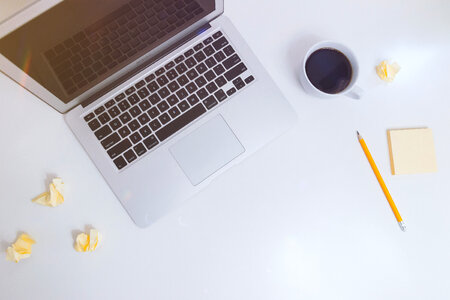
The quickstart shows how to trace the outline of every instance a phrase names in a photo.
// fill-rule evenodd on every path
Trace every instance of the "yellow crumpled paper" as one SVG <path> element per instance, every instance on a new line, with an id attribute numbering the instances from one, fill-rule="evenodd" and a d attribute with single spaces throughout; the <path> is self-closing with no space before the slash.
<path id="1" fill-rule="evenodd" d="M 41 204 L 42 205 L 51 207 L 55 207 L 63 203 L 64 201 L 64 195 L 63 197 L 64 189 L 64 184 L 61 178 L 54 178 L 50 184 L 49 187 L 49 191 L 43 193 L 38 196 L 32 200 L 35 203 Z"/>
<path id="2" fill-rule="evenodd" d="M 98 230 L 94 229 L 91 229 L 89 235 L 85 233 L 80 233 L 76 238 L 75 244 L 74 247 L 76 251 L 81 252 L 91 252 L 95 250 L 100 243 L 101 241 L 101 235 Z"/>
<path id="3" fill-rule="evenodd" d="M 36 243 L 35 242 L 29 235 L 25 234 L 21 234 L 19 238 L 11 246 L 7 248 L 6 253 L 6 259 L 10 261 L 18 262 L 22 259 L 30 257 L 32 251 L 31 246 Z"/>
<path id="4" fill-rule="evenodd" d="M 385 60 L 384 59 L 376 68 L 377 75 L 384 81 L 391 82 L 392 82 L 399 71 L 400 70 L 400 66 L 395 62 L 391 64 L 390 64 Z"/>

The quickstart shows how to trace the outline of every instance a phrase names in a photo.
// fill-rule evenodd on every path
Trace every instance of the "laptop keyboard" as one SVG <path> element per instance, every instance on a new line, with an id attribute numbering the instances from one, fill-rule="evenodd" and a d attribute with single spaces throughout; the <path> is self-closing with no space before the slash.
<path id="1" fill-rule="evenodd" d="M 114 97 L 84 116 L 84 119 L 111 159 L 119 170 L 132 163 L 202 115 L 215 107 L 254 80 L 247 68 L 220 30 L 193 47 L 144 78 L 131 85 Z"/>

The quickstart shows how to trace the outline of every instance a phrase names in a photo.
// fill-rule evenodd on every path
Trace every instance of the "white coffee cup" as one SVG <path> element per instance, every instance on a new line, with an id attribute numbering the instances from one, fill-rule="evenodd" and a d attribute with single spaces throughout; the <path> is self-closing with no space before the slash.
<path id="1" fill-rule="evenodd" d="M 359 99 L 362 97 L 363 91 L 360 87 L 356 86 L 355 84 L 359 75 L 359 65 L 354 54 L 350 49 L 343 45 L 335 42 L 329 41 L 322 41 L 312 46 L 307 52 L 305 56 L 302 64 L 302 68 L 300 72 L 300 81 L 302 85 L 306 92 L 312 95 L 317 96 L 323 98 L 330 98 L 343 95 L 355 99 Z M 309 79 L 306 72 L 306 63 L 311 54 L 318 50 L 323 48 L 336 49 L 345 55 L 349 61 L 351 65 L 352 69 L 352 77 L 347 87 L 343 90 L 337 93 L 333 94 L 327 93 L 320 90 L 313 85 Z"/>

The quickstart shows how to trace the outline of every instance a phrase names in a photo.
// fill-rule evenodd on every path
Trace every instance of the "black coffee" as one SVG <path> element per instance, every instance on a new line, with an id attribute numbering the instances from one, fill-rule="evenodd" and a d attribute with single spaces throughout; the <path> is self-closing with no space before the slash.
<path id="1" fill-rule="evenodd" d="M 312 53 L 306 61 L 306 73 L 311 83 L 319 90 L 329 94 L 335 94 L 344 90 L 349 84 L 352 78 L 352 67 L 347 57 L 338 50 L 329 48 L 321 48 Z"/>

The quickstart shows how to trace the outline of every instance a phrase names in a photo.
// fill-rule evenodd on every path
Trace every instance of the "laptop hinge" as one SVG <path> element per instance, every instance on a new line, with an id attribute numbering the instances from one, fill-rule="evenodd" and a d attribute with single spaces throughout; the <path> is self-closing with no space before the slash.
<path id="1" fill-rule="evenodd" d="M 81 103 L 82 107 L 86 107 L 100 98 L 107 93 L 127 80 L 143 70 L 171 52 L 180 47 L 191 40 L 211 27 L 212 26 L 208 23 L 200 27 L 199 27 L 189 34 L 167 49 L 143 62 L 140 66 L 125 74 L 110 84 L 91 96 Z"/>

